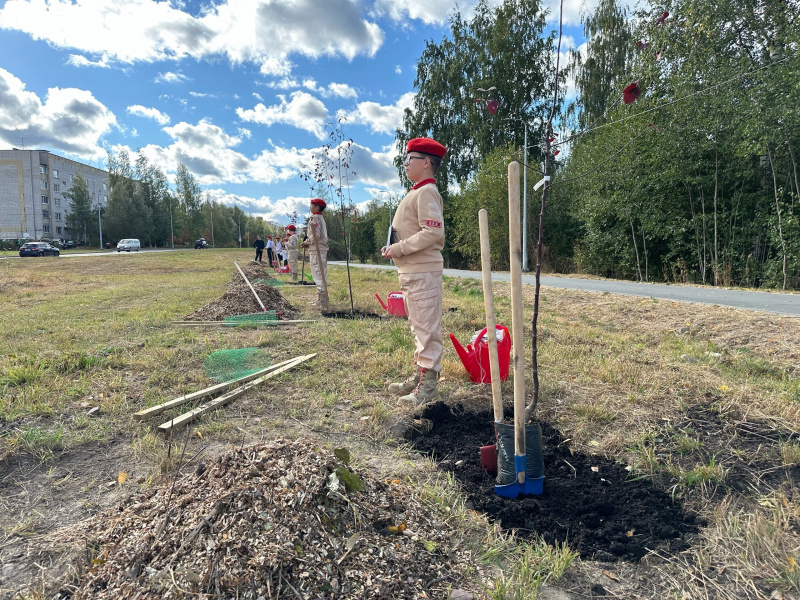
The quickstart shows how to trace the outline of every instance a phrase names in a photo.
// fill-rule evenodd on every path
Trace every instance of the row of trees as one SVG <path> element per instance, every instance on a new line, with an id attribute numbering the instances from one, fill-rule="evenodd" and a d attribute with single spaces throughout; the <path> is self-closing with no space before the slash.
<path id="1" fill-rule="evenodd" d="M 107 205 L 99 213 L 92 209 L 91 198 L 86 180 L 78 175 L 66 195 L 71 200 L 71 209 L 66 218 L 66 224 L 73 238 L 91 245 L 98 245 L 101 225 L 105 243 L 126 238 L 139 238 L 144 246 L 160 247 L 191 245 L 197 238 L 204 237 L 218 247 L 235 247 L 252 244 L 256 235 L 282 235 L 284 226 L 247 214 L 239 207 L 225 205 L 211 200 L 185 165 L 178 165 L 173 188 L 165 174 L 140 153 L 133 162 L 125 151 L 108 156 L 108 166 L 111 189 Z M 295 214 L 292 221 L 299 220 Z"/>
<path id="2" fill-rule="evenodd" d="M 661 7 L 630 15 L 613 0 L 603 0 L 594 12 L 585 16 L 586 53 L 573 56 L 569 66 L 579 97 L 555 119 L 561 135 L 550 137 L 552 176 L 545 219 L 545 267 L 562 272 L 582 271 L 605 276 L 644 280 L 796 288 L 800 286 L 800 233 L 797 161 L 800 148 L 799 0 L 752 0 L 744 6 L 732 0 L 673 0 L 667 10 Z M 520 160 L 533 182 L 542 177 L 546 140 L 543 128 L 553 90 L 554 35 L 545 36 L 542 8 L 536 0 L 509 0 L 494 8 L 481 1 L 469 22 L 456 13 L 451 20 L 451 36 L 438 43 L 429 42 L 418 63 L 416 103 L 397 135 L 399 154 L 409 138 L 427 134 L 451 149 L 437 179 L 446 193 L 447 260 L 450 266 L 478 266 L 477 210 L 488 209 L 496 268 L 507 266 L 506 166 L 511 159 Z M 528 222 L 538 222 L 539 194 L 529 197 Z M 499 101 L 496 112 L 485 110 L 484 100 L 491 93 Z M 533 258 L 535 231 L 528 229 L 529 258 Z M 531 148 L 522 149 L 525 124 Z M 629 86 L 633 91 L 623 102 L 623 90 Z"/>

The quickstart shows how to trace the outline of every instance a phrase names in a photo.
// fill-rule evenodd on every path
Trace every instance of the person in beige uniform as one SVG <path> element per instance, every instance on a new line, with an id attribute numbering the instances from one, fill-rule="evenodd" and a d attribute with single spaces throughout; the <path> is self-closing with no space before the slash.
<path id="1" fill-rule="evenodd" d="M 326 224 L 321 212 L 326 208 L 326 202 L 320 198 L 311 199 L 310 206 L 311 216 L 308 221 L 307 232 L 307 239 L 300 245 L 308 249 L 312 275 L 317 288 L 317 300 L 311 304 L 317 305 L 324 309 L 328 308 L 327 277 L 327 264 L 328 238 Z"/>
<path id="2" fill-rule="evenodd" d="M 296 231 L 296 227 L 293 223 L 286 227 L 286 231 L 288 235 L 288 239 L 286 244 L 286 248 L 288 253 L 288 265 L 291 271 L 293 281 L 297 281 L 298 277 L 298 257 L 299 253 L 298 248 L 298 237 Z"/>
<path id="3" fill-rule="evenodd" d="M 397 208 L 392 224 L 399 240 L 382 249 L 382 256 L 395 262 L 398 269 L 400 285 L 415 344 L 413 375 L 404 381 L 389 385 L 389 392 L 403 394 L 399 400 L 421 404 L 432 402 L 439 399 L 438 386 L 443 346 L 441 338 L 443 249 L 445 240 L 442 198 L 436 186 L 434 176 L 446 152 L 446 148 L 434 140 L 427 138 L 415 138 L 408 142 L 404 165 L 407 176 L 414 184 Z"/>

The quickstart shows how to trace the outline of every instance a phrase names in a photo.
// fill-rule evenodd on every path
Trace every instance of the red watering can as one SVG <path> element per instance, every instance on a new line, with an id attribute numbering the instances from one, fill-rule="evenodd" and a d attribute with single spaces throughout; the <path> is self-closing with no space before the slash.
<path id="1" fill-rule="evenodd" d="M 487 327 L 475 334 L 465 350 L 452 333 L 449 336 L 472 382 L 479 383 L 491 383 Z M 496 325 L 497 344 L 501 381 L 505 381 L 509 375 L 511 340 L 508 329 L 501 325 Z"/>
<path id="2" fill-rule="evenodd" d="M 389 293 L 385 304 L 377 292 L 375 295 L 378 300 L 384 309 L 386 309 L 390 315 L 395 316 L 406 317 L 407 315 L 405 307 L 403 293 L 399 291 Z"/>

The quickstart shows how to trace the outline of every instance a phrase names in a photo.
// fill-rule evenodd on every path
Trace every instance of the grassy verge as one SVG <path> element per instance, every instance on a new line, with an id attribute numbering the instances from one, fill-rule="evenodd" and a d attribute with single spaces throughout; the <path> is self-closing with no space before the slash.
<path id="1" fill-rule="evenodd" d="M 405 320 L 329 320 L 283 329 L 188 329 L 170 324 L 220 296 L 236 271 L 231 260 L 247 263 L 251 252 L 236 249 L 142 254 L 136 257 L 0 260 L 0 456 L 6 460 L 25 455 L 44 463 L 92 444 L 114 442 L 125 446 L 129 461 L 148 466 L 140 486 L 176 469 L 185 438 L 165 439 L 154 430 L 159 421 L 139 423 L 131 418 L 135 411 L 211 385 L 202 370 L 203 359 L 215 350 L 250 347 L 266 349 L 274 361 L 318 351 L 313 366 L 278 377 L 269 385 L 196 423 L 191 430 L 186 456 L 279 436 L 307 435 L 336 443 L 345 438 L 356 455 L 408 458 L 394 425 L 414 412 L 384 392 L 387 383 L 409 374 L 412 339 Z M 756 569 L 782 594 L 797 590 L 800 574 L 791 553 L 797 545 L 798 494 L 755 484 L 749 492 L 721 502 L 719 489 L 728 487 L 749 450 L 739 444 L 747 425 L 766 424 L 782 435 L 769 435 L 760 452 L 793 469 L 800 461 L 795 434 L 800 428 L 800 382 L 797 371 L 800 328 L 796 319 L 670 302 L 548 289 L 543 293 L 539 320 L 541 397 L 538 417 L 562 429 L 576 451 L 600 454 L 630 464 L 633 477 L 645 477 L 708 518 L 710 524 L 698 546 L 679 559 L 665 560 L 661 567 L 689 597 L 712 597 L 708 590 L 718 586 L 717 597 L 762 598 L 737 579 L 682 578 L 680 573 L 701 572 L 709 565 L 733 564 L 740 575 Z M 575 561 L 568 548 L 523 544 L 484 526 L 463 506 L 454 483 L 437 479 L 428 468 L 408 472 L 433 501 L 464 521 L 464 541 L 479 557 L 475 575 L 486 580 L 486 596 L 494 598 L 535 598 L 542 585 L 554 582 Z M 483 324 L 483 301 L 480 281 L 445 278 L 443 329 L 465 343 Z M 446 401 L 488 410 L 487 394 L 471 384 L 450 343 L 446 340 L 441 391 Z M 357 310 L 383 313 L 375 297 L 398 288 L 392 271 L 351 270 Z M 331 267 L 331 301 L 336 310 L 349 309 L 346 271 Z M 311 319 L 313 287 L 283 285 L 279 290 Z M 510 286 L 495 284 L 497 321 L 510 327 Z M 526 289 L 525 330 L 529 341 L 533 290 Z M 102 410 L 99 418 L 86 415 L 96 405 Z M 503 385 L 507 398 L 512 396 L 511 380 Z M 733 431 L 725 445 L 714 442 Z"/>

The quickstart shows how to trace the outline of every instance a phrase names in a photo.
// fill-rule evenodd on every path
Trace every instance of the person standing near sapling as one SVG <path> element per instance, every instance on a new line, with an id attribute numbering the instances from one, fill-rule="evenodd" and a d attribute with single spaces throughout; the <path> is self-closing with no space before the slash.
<path id="1" fill-rule="evenodd" d="M 310 303 L 324 308 L 328 308 L 327 283 L 327 265 L 328 237 L 326 224 L 322 212 L 326 207 L 326 202 L 318 197 L 310 201 L 311 216 L 308 221 L 307 232 L 307 239 L 300 245 L 308 249 L 313 278 L 317 288 L 317 301 Z"/>
<path id="2" fill-rule="evenodd" d="M 298 237 L 296 231 L 296 227 L 293 223 L 286 227 L 286 229 L 288 236 L 286 247 L 288 254 L 288 265 L 291 271 L 293 281 L 297 281 L 298 275 L 298 257 L 299 253 L 298 248 Z"/>
<path id="3" fill-rule="evenodd" d="M 255 261 L 260 262 L 264 262 L 262 261 L 263 255 L 263 251 L 265 247 L 265 244 L 261 236 L 262 235 L 257 235 L 256 239 L 253 245 L 256 251 Z"/>
<path id="4" fill-rule="evenodd" d="M 443 258 L 441 252 L 444 246 L 443 202 L 435 181 L 434 176 L 447 150 L 443 145 L 429 138 L 416 138 L 408 141 L 404 163 L 406 175 L 414 184 L 397 207 L 392 223 L 392 243 L 381 250 L 383 258 L 394 260 L 398 269 L 399 281 L 415 345 L 413 375 L 404 381 L 389 385 L 389 392 L 402 395 L 400 400 L 417 404 L 425 404 L 439 399 L 438 382 L 441 371 L 442 344 L 441 327 L 443 289 L 442 284 Z"/>

